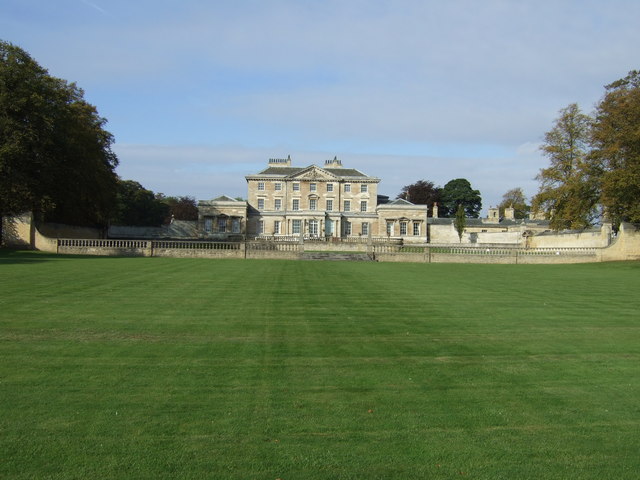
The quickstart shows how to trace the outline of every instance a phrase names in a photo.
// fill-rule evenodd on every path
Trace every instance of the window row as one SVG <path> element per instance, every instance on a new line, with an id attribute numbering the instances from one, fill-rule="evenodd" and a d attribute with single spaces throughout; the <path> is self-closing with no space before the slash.
<path id="1" fill-rule="evenodd" d="M 297 235 L 304 233 L 314 236 L 318 236 L 322 233 L 332 236 L 334 226 L 332 222 L 324 224 L 325 232 L 320 231 L 321 223 L 317 220 L 309 220 L 305 223 L 299 219 L 295 219 L 291 221 L 291 230 L 290 234 Z M 273 223 L 273 231 L 269 232 L 265 231 L 265 220 L 258 220 L 258 234 L 272 234 L 276 235 L 285 234 L 284 229 L 284 222 L 276 219 Z M 342 228 L 341 234 L 348 236 L 353 234 L 352 227 L 352 223 L 347 221 L 341 222 Z M 363 222 L 360 226 L 360 235 L 365 236 L 369 234 L 369 222 Z"/>
<path id="2" fill-rule="evenodd" d="M 257 191 L 266 191 L 266 182 L 258 182 L 257 187 Z M 274 191 L 282 191 L 284 185 L 280 182 L 274 182 Z M 314 192 L 318 191 L 318 183 L 309 183 L 309 191 Z M 325 183 L 326 192 L 334 192 L 334 183 Z M 360 193 L 368 193 L 368 184 L 362 183 L 364 184 L 360 184 Z M 295 181 L 292 185 L 292 191 L 300 191 L 300 183 Z M 348 184 L 344 184 L 344 192 L 351 192 L 352 185 L 347 183 Z"/>
<path id="3" fill-rule="evenodd" d="M 204 229 L 206 233 L 241 233 L 241 220 L 238 218 L 232 218 L 230 222 L 228 218 L 217 218 L 215 223 L 213 217 L 204 217 Z"/>
<path id="4" fill-rule="evenodd" d="M 404 236 L 408 235 L 408 228 L 409 222 L 401 221 L 399 224 L 399 235 Z M 391 221 L 387 221 L 386 226 L 386 232 L 389 237 L 395 235 L 395 222 Z M 420 228 L 420 222 L 412 222 L 412 235 L 417 236 L 421 235 Z"/>
<path id="5" fill-rule="evenodd" d="M 319 210 L 319 204 L 318 199 L 310 198 L 308 204 L 308 210 Z M 301 210 L 301 206 L 300 199 L 292 199 L 291 210 L 296 211 Z M 325 204 L 325 211 L 334 211 L 334 199 L 326 199 Z M 343 200 L 343 211 L 348 212 L 352 211 L 352 204 L 351 200 Z M 257 206 L 258 210 L 265 210 L 266 204 L 266 199 L 259 197 Z M 360 201 L 359 208 L 359 212 L 368 212 L 368 201 Z M 282 199 L 274 199 L 274 210 L 283 210 Z"/>

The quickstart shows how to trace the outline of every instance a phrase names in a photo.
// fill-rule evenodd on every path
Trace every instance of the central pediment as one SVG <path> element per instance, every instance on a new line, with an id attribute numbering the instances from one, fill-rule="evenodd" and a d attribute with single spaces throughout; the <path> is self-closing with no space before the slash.
<path id="1" fill-rule="evenodd" d="M 290 179 L 300 180 L 319 181 L 334 181 L 339 180 L 337 176 L 321 168 L 314 165 L 312 165 L 295 173 L 289 176 Z"/>

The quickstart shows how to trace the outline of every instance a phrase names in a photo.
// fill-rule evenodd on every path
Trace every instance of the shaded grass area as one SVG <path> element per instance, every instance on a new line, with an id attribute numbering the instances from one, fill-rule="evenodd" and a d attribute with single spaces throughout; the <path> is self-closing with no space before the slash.
<path id="1" fill-rule="evenodd" d="M 638 478 L 640 444 L 640 336 L 639 307 L 640 263 L 561 265 L 471 265 L 74 257 L 0 250 L 0 478 L 257 478 L 264 479 L 459 478 L 495 479 Z"/>

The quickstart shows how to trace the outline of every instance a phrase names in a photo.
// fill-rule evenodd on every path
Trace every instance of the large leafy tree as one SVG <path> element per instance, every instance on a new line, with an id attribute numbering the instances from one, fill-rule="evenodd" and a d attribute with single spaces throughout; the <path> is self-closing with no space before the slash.
<path id="1" fill-rule="evenodd" d="M 168 216 L 165 220 L 165 223 L 169 223 L 172 219 L 177 220 L 182 220 L 193 221 L 198 219 L 198 212 L 197 203 L 194 197 L 186 196 L 175 197 L 173 196 L 166 196 L 161 193 L 156 194 L 156 198 L 168 206 Z"/>
<path id="2" fill-rule="evenodd" d="M 0 215 L 15 214 L 31 209 L 36 216 L 78 224 L 106 224 L 115 195 L 117 158 L 110 148 L 114 137 L 102 128 L 107 121 L 99 116 L 95 108 L 83 99 L 83 92 L 75 84 L 53 77 L 23 50 L 7 42 L 0 41 Z"/>
<path id="3" fill-rule="evenodd" d="M 607 213 L 614 222 L 625 221 L 640 222 L 640 71 L 633 70 L 626 77 L 606 86 L 606 94 L 598 105 L 591 135 L 593 150 L 591 154 L 592 169 L 600 173 L 601 202 Z"/>
<path id="4" fill-rule="evenodd" d="M 592 224 L 597 215 L 598 193 L 598 175 L 593 163 L 588 160 L 590 135 L 592 118 L 582 112 L 577 104 L 572 104 L 561 110 L 553 128 L 545 134 L 544 141 L 541 147 L 543 154 L 549 158 L 550 163 L 549 167 L 542 169 L 536 178 L 540 182 L 539 191 L 533 198 L 532 207 L 533 212 L 544 212 L 550 220 L 551 227 L 556 230 L 584 228 Z"/>
<path id="5" fill-rule="evenodd" d="M 415 204 L 428 205 L 428 213 L 431 217 L 433 213 L 433 205 L 440 202 L 441 196 L 441 187 L 436 187 L 433 182 L 425 180 L 419 180 L 412 184 L 404 186 L 396 198 L 407 200 Z"/>
<path id="6" fill-rule="evenodd" d="M 505 208 L 513 208 L 515 217 L 517 219 L 524 219 L 529 212 L 530 208 L 527 204 L 525 196 L 522 188 L 518 187 L 509 190 L 503 195 L 502 200 L 498 206 L 500 216 L 504 216 Z"/>
<path id="7" fill-rule="evenodd" d="M 466 216 L 472 218 L 478 218 L 482 207 L 480 192 L 473 189 L 469 181 L 462 178 L 449 181 L 443 188 L 441 192 L 441 207 L 439 211 L 440 216 L 447 217 L 454 217 L 458 209 L 459 204 L 463 206 Z"/>
<path id="8" fill-rule="evenodd" d="M 152 191 L 145 188 L 138 182 L 131 180 L 122 180 L 118 182 L 118 189 L 112 223 L 117 225 L 132 226 L 160 226 L 169 215 L 170 207 L 154 194 Z"/>

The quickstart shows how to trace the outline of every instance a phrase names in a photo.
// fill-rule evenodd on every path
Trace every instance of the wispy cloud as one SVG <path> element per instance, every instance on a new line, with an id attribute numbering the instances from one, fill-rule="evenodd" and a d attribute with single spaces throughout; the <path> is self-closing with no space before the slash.
<path id="1" fill-rule="evenodd" d="M 113 17 L 113 15 L 108 12 L 104 9 L 96 4 L 87 0 L 81 0 L 82 3 L 92 8 L 102 14 L 106 16 Z"/>

